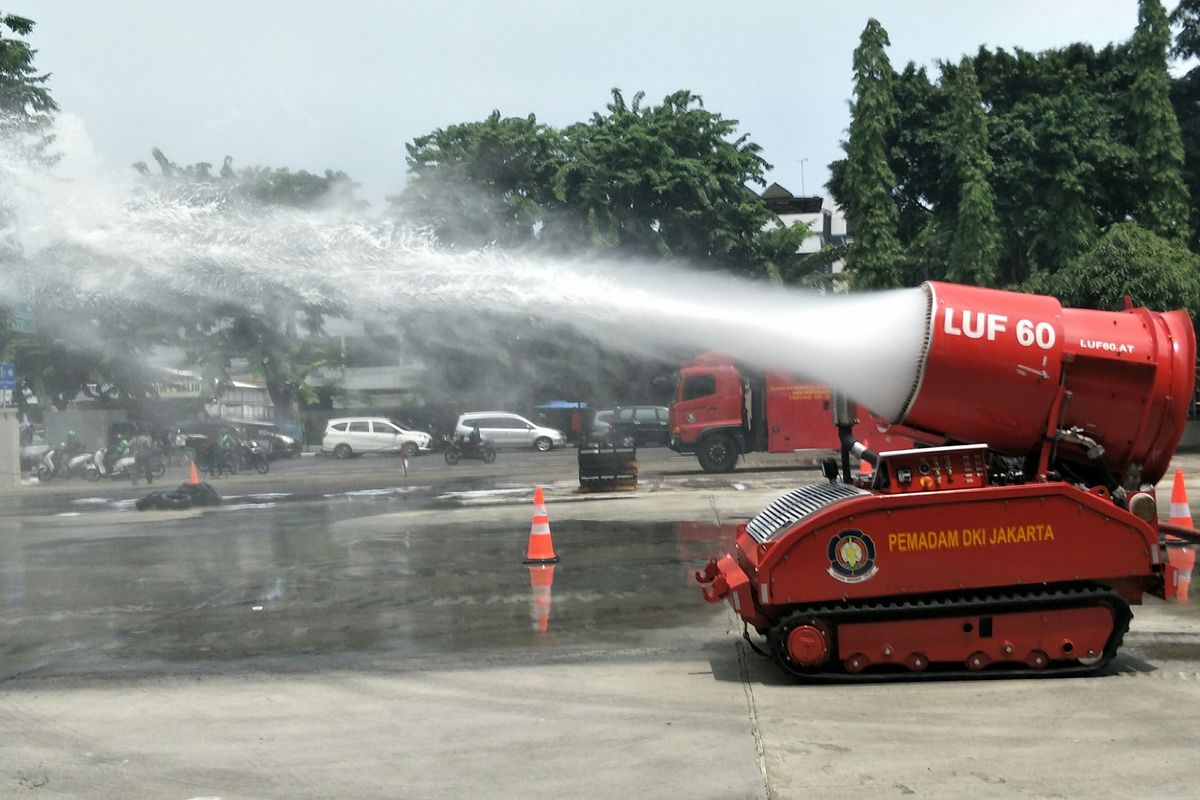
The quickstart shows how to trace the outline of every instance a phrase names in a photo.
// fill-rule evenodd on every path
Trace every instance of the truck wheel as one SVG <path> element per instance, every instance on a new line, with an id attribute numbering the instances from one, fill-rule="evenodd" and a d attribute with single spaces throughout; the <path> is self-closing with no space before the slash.
<path id="1" fill-rule="evenodd" d="M 727 473 L 734 469 L 739 455 L 735 440 L 729 434 L 715 434 L 704 439 L 697 451 L 697 457 L 700 464 L 706 472 L 721 473 Z"/>
<path id="2" fill-rule="evenodd" d="M 343 443 L 336 446 L 333 451 L 333 456 L 338 459 L 345 459 L 350 458 L 353 454 L 352 448 L 348 445 Z"/>

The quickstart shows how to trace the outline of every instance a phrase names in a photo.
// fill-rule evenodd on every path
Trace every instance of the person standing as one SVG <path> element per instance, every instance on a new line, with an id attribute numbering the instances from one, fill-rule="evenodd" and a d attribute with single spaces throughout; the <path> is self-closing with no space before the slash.
<path id="1" fill-rule="evenodd" d="M 236 463 L 236 451 L 237 443 L 235 438 L 228 430 L 224 430 L 217 436 L 216 473 L 220 477 L 224 472 L 235 473 L 232 465 Z"/>
<path id="2" fill-rule="evenodd" d="M 134 456 L 134 468 L 131 472 L 132 484 L 137 485 L 139 475 L 144 476 L 147 485 L 152 484 L 153 480 L 152 458 L 154 451 L 153 440 L 144 428 L 140 427 L 130 443 Z"/>

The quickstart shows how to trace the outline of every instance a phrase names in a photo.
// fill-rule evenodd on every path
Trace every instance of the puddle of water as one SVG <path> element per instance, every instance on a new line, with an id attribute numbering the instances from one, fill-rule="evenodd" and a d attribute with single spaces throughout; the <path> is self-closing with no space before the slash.
<path id="1" fill-rule="evenodd" d="M 550 570 L 523 565 L 528 527 L 403 528 L 381 535 L 341 524 L 343 504 L 298 505 L 242 504 L 262 511 L 253 515 L 212 515 L 167 521 L 147 535 L 35 542 L 21 547 L 0 541 L 0 619 L 5 620 L 5 636 L 0 642 L 0 678 L 40 665 L 50 672 L 196 669 L 222 671 L 249 660 L 299 666 L 325 657 L 398 658 L 413 656 L 457 657 L 521 648 L 627 645 L 649 632 L 710 619 L 714 607 L 703 602 L 690 573 L 731 541 L 732 528 L 698 524 L 555 523 L 554 544 L 561 561 Z"/>
<path id="2" fill-rule="evenodd" d="M 357 490 L 335 493 L 328 493 L 323 495 L 324 498 L 330 499 L 342 497 L 394 497 L 401 496 L 415 492 L 431 490 L 431 486 L 406 486 L 402 487 Z"/>

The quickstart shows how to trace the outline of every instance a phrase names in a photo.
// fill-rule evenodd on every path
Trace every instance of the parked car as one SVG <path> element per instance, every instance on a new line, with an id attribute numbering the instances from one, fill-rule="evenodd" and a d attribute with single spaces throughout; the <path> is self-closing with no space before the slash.
<path id="1" fill-rule="evenodd" d="M 321 448 L 321 453 L 329 453 L 338 458 L 347 458 L 365 453 L 380 452 L 403 453 L 407 455 L 414 455 L 420 452 L 427 452 L 431 449 L 432 438 L 428 433 L 404 429 L 387 419 L 380 417 L 354 417 L 328 420 Z"/>
<path id="2" fill-rule="evenodd" d="M 530 447 L 543 452 L 566 445 L 566 436 L 562 431 L 538 425 L 519 415 L 507 412 L 489 411 L 487 412 L 471 412 L 460 415 L 454 429 L 457 434 L 468 435 L 472 427 L 478 426 L 483 437 L 498 448 L 515 448 Z"/>
<path id="3" fill-rule="evenodd" d="M 612 422 L 612 417 L 616 410 L 598 410 L 593 417 L 592 426 L 588 437 L 593 441 L 605 441 L 611 430 Z"/>
<path id="4" fill-rule="evenodd" d="M 246 422 L 241 426 L 247 438 L 254 440 L 262 447 L 269 459 L 288 458 L 299 456 L 303 448 L 301 443 L 295 438 L 280 431 L 273 423 L 259 422 Z"/>
<path id="5" fill-rule="evenodd" d="M 609 430 L 606 436 L 609 441 L 622 446 L 665 445 L 670 442 L 669 409 L 664 406 L 636 406 L 622 406 L 614 409 L 608 421 Z"/>

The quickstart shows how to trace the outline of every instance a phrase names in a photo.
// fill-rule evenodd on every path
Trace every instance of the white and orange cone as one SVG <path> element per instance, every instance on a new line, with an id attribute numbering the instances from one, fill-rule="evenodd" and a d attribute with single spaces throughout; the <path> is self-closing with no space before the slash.
<path id="1" fill-rule="evenodd" d="M 1167 548 L 1168 563 L 1174 568 L 1174 578 L 1173 595 L 1175 600 L 1180 604 L 1185 605 L 1189 604 L 1190 583 L 1196 560 L 1195 547 L 1191 545 L 1172 545 Z"/>
<path id="2" fill-rule="evenodd" d="M 534 508 L 525 564 L 545 564 L 558 562 L 559 558 L 554 552 L 548 516 L 545 504 L 543 489 L 539 486 L 535 488 L 534 501 Z"/>
<path id="3" fill-rule="evenodd" d="M 189 463 L 190 468 L 189 473 L 188 484 L 194 486 L 200 483 L 198 471 L 194 460 Z"/>
<path id="4" fill-rule="evenodd" d="M 1194 546 L 1169 544 L 1167 548 L 1168 563 L 1174 568 L 1174 578 L 1173 595 L 1179 604 L 1189 604 L 1189 596 L 1191 575 L 1195 567 L 1196 555 Z M 1182 528 L 1195 529 L 1187 497 L 1182 470 L 1178 468 L 1175 473 L 1169 509 L 1168 523 Z M 1169 543 L 1180 541 L 1176 538 L 1167 535 Z"/>
<path id="5" fill-rule="evenodd" d="M 542 563 L 544 564 L 532 564 L 528 567 L 529 571 L 532 600 L 532 609 L 531 613 L 535 629 L 542 633 L 547 633 L 552 601 L 551 591 L 553 585 L 555 565 Z"/>
<path id="6" fill-rule="evenodd" d="M 1181 469 L 1176 468 L 1170 502 L 1168 523 L 1179 527 L 1194 528 L 1192 517 L 1187 497 L 1183 474 Z"/>

